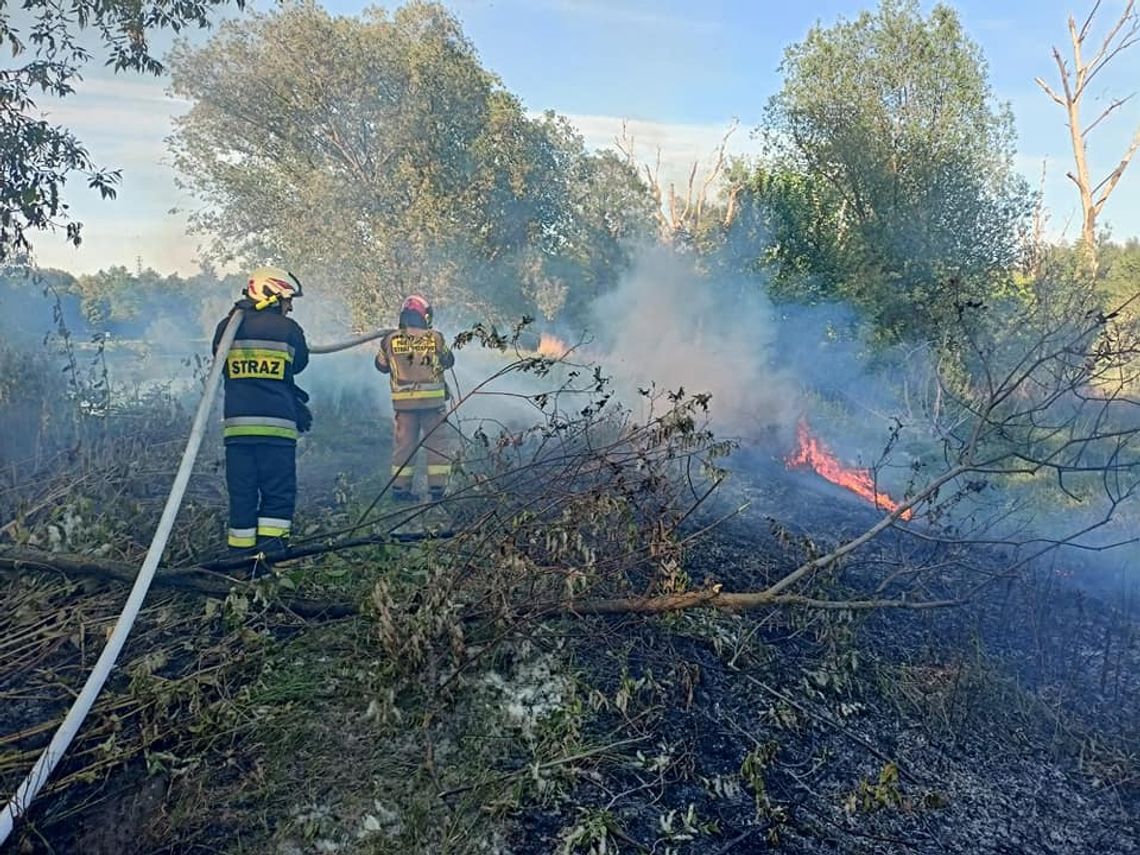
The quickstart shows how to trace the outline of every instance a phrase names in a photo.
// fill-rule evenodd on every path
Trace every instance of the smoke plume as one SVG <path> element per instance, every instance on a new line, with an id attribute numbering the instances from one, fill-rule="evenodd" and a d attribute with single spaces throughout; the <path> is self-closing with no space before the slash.
<path id="1" fill-rule="evenodd" d="M 711 426 L 724 437 L 750 438 L 791 428 L 802 405 L 799 388 L 792 374 L 775 366 L 773 349 L 778 339 L 775 312 L 756 285 L 706 279 L 694 268 L 694 259 L 660 246 L 643 250 L 616 290 L 597 299 L 592 310 L 598 360 L 613 377 L 621 399 L 632 405 L 639 399 L 639 388 L 710 395 Z"/>

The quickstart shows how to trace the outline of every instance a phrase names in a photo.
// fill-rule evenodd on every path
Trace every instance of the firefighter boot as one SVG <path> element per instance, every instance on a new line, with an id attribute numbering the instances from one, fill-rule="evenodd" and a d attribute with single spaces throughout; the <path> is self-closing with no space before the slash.
<path id="1" fill-rule="evenodd" d="M 251 572 L 251 579 L 273 574 L 273 561 L 266 556 L 285 551 L 288 547 L 288 539 L 275 536 L 271 537 L 259 536 L 256 551 L 256 560 Z"/>
<path id="2" fill-rule="evenodd" d="M 287 538 L 279 537 L 266 537 L 258 536 L 257 550 L 264 553 L 277 553 L 282 552 L 288 549 L 289 543 Z"/>
<path id="3" fill-rule="evenodd" d="M 247 562 L 252 561 L 256 555 L 256 549 L 252 547 L 239 547 L 229 546 L 227 550 L 227 560 L 234 561 L 241 560 Z"/>

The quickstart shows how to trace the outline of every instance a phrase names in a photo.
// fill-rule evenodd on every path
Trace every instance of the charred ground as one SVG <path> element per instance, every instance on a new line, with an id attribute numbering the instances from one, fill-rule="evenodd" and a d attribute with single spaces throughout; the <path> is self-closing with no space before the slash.
<path id="1" fill-rule="evenodd" d="M 1074 587 L 1069 574 L 1096 568 L 1052 564 L 1006 574 L 1001 552 L 934 543 L 897 529 L 814 585 L 841 600 L 867 596 L 880 587 L 882 564 L 942 568 L 924 583 L 928 592 L 960 590 L 964 575 L 991 573 L 983 592 L 957 608 L 933 610 L 764 609 L 739 613 L 700 609 L 654 617 L 478 618 L 459 616 L 452 593 L 430 569 L 441 556 L 392 547 L 311 560 L 256 593 L 239 584 L 227 599 L 161 595 L 153 601 L 84 737 L 13 851 L 154 852 L 570 852 L 951 851 L 1130 852 L 1136 849 L 1140 818 L 1137 772 L 1140 656 L 1134 600 L 1091 595 Z M 786 473 L 773 456 L 737 455 L 719 500 L 685 524 L 690 534 L 718 524 L 683 547 L 683 571 L 691 588 L 715 581 L 733 590 L 759 589 L 813 553 L 877 520 L 875 511 L 809 474 Z M 2 679 L 5 787 L 13 786 L 65 707 L 64 686 L 77 686 L 123 593 L 89 581 L 67 581 L 26 571 L 5 580 L 7 661 Z M 373 600 L 360 618 L 303 622 L 272 604 L 299 589 L 337 600 Z M 320 495 L 325 519 L 357 510 L 346 491 L 369 492 L 347 472 Z M 441 653 L 400 665 L 389 647 L 411 637 Z M 385 620 L 403 637 L 384 641 Z M 316 447 L 303 461 L 329 463 Z M 387 579 L 383 604 L 371 587 Z"/>

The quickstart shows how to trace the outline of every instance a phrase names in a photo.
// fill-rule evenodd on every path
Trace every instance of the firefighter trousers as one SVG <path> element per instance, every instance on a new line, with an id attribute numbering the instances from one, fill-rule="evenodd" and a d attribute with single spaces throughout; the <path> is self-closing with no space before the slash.
<path id="1" fill-rule="evenodd" d="M 295 443 L 242 442 L 226 444 L 226 480 L 229 497 L 229 520 L 228 545 L 240 549 L 258 546 L 283 546 L 290 535 L 296 500 L 296 480 Z"/>
<path id="2" fill-rule="evenodd" d="M 415 468 L 415 455 L 421 440 L 427 456 L 427 476 L 429 489 L 433 492 L 443 492 L 451 475 L 452 444 L 451 425 L 446 422 L 446 409 L 395 410 L 392 465 L 393 489 L 399 492 L 406 492 L 411 489 Z"/>

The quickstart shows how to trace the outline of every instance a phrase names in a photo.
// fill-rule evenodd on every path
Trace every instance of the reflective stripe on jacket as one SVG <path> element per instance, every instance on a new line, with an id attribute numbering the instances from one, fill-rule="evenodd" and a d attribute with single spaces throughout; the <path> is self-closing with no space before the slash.
<path id="1" fill-rule="evenodd" d="M 307 366 L 309 354 L 303 331 L 299 325 L 274 308 L 255 312 L 251 301 L 243 300 L 234 305 L 246 312 L 225 362 L 225 393 L 223 435 L 226 442 L 295 442 L 297 438 L 297 404 L 294 377 Z M 229 317 L 219 323 L 214 338 L 214 352 Z"/>
<path id="2" fill-rule="evenodd" d="M 375 361 L 377 369 L 389 375 L 393 409 L 401 410 L 439 409 L 450 396 L 442 373 L 454 364 L 454 356 L 441 333 L 429 329 L 407 328 L 390 333 L 382 339 Z"/>
<path id="3" fill-rule="evenodd" d="M 243 437 L 272 437 L 292 440 L 296 440 L 299 433 L 294 420 L 260 416 L 226 417 L 223 422 L 223 434 L 224 438 Z"/>

